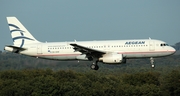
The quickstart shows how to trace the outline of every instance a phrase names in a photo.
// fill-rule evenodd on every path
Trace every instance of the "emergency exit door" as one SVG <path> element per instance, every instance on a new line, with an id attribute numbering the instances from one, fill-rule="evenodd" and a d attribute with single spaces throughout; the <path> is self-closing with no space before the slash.
<path id="1" fill-rule="evenodd" d="M 42 45 L 37 45 L 37 54 L 42 54 Z"/>

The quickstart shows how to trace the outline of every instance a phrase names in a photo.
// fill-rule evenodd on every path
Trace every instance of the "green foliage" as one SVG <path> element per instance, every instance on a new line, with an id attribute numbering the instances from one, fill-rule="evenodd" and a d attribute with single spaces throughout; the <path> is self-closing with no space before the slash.
<path id="1" fill-rule="evenodd" d="M 99 62 L 100 70 L 96 71 L 90 70 L 89 66 L 92 62 L 82 62 L 78 63 L 73 61 L 68 62 L 54 61 L 49 60 L 37 59 L 30 57 L 9 53 L 4 53 L 4 52 L 0 54 L 0 96 L 48 96 L 46 95 L 54 96 L 100 96 L 129 96 L 133 95 L 138 96 L 162 96 L 160 95 L 167 96 L 179 96 L 180 91 L 180 59 L 180 55 L 175 55 L 167 57 L 155 59 L 156 69 L 150 69 L 151 65 L 149 63 L 149 59 L 137 59 L 127 60 L 127 64 L 117 65 L 104 65 Z"/>
<path id="2" fill-rule="evenodd" d="M 42 96 L 48 96 L 46 95 L 57 96 L 61 95 L 64 96 L 80 96 L 84 95 L 97 96 L 101 95 L 106 96 L 112 96 L 110 95 L 117 96 L 129 96 L 133 95 L 140 96 L 138 95 L 152 96 L 169 95 L 174 96 L 178 96 L 180 92 L 180 72 L 176 70 L 173 71 L 168 74 L 161 76 L 160 73 L 154 72 L 144 72 L 132 74 L 110 74 L 106 75 L 101 73 L 95 72 L 91 72 L 81 73 L 68 70 L 66 71 L 53 71 L 49 69 L 43 70 L 36 69 L 34 70 L 17 70 L 11 71 L 13 70 L 1 71 L 0 74 L 0 95 L 3 96 L 37 96 L 41 95 Z M 162 78 L 164 79 L 159 79 Z"/>
<path id="3" fill-rule="evenodd" d="M 180 94 L 180 71 L 179 70 L 177 71 L 178 70 L 173 70 L 173 71 L 165 76 L 163 81 L 162 81 L 163 83 L 162 88 L 163 90 L 166 94 L 170 94 L 172 96 L 179 96 Z"/>
<path id="4" fill-rule="evenodd" d="M 136 86 L 140 86 L 144 84 L 153 84 L 158 86 L 159 84 L 158 77 L 159 79 L 159 73 L 149 72 L 147 73 L 140 73 L 132 74 L 124 75 L 123 80 L 125 83 Z"/>

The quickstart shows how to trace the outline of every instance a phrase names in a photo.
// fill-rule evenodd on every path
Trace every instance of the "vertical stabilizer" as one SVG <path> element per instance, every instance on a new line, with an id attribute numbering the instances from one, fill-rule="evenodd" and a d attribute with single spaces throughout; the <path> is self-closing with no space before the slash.
<path id="1" fill-rule="evenodd" d="M 39 41 L 34 38 L 31 34 L 20 22 L 16 17 L 7 17 L 7 20 L 9 27 L 13 42 L 15 46 L 18 46 L 22 48 L 24 44 L 25 45 L 26 44 L 39 43 Z"/>

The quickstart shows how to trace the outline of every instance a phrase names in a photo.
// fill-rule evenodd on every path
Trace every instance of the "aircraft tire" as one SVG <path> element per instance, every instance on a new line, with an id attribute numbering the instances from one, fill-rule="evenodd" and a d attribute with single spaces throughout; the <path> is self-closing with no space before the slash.
<path id="1" fill-rule="evenodd" d="M 94 64 L 92 64 L 91 67 L 91 69 L 96 70 L 100 69 L 99 68 L 99 66 Z"/>
<path id="2" fill-rule="evenodd" d="M 151 67 L 154 68 L 155 68 L 155 65 L 153 63 Z"/>

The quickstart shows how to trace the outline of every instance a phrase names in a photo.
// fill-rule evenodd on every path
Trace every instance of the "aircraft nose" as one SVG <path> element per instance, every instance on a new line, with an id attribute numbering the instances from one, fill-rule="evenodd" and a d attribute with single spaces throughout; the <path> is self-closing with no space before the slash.
<path id="1" fill-rule="evenodd" d="M 176 49 L 172 47 L 171 46 L 171 51 L 173 55 L 176 51 Z"/>

